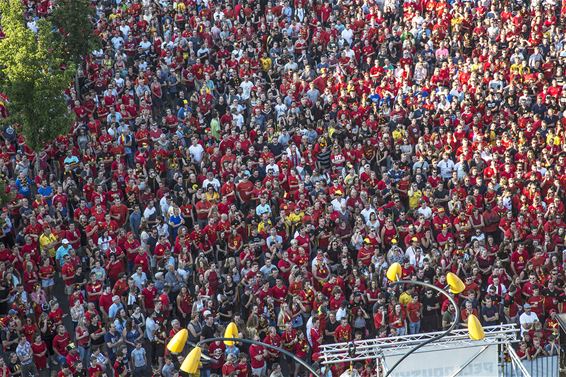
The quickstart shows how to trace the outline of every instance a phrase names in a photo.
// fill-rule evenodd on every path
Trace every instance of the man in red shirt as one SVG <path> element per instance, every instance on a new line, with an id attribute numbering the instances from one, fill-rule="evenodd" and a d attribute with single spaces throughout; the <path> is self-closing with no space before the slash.
<path id="1" fill-rule="evenodd" d="M 63 325 L 59 325 L 57 328 L 57 333 L 53 339 L 52 345 L 56 357 L 59 364 L 63 365 L 66 361 L 66 357 L 68 354 L 67 346 L 69 345 L 70 341 L 70 336 Z"/>
<path id="2" fill-rule="evenodd" d="M 335 339 L 336 343 L 341 343 L 350 341 L 352 336 L 352 330 L 347 318 L 342 318 L 341 321 L 340 325 L 335 329 Z"/>
<path id="3" fill-rule="evenodd" d="M 514 275 L 518 276 L 524 268 L 529 258 L 528 254 L 523 244 L 519 244 L 516 251 L 511 254 L 511 268 L 514 274 Z"/>
<path id="4" fill-rule="evenodd" d="M 239 183 L 237 184 L 236 189 L 237 196 L 243 204 L 250 200 L 252 191 L 254 186 L 252 182 L 249 180 L 249 176 L 245 172 L 244 175 Z"/>
<path id="5" fill-rule="evenodd" d="M 103 292 L 103 287 L 100 281 L 97 280 L 96 275 L 95 273 L 91 273 L 90 277 L 90 281 L 86 286 L 87 298 L 88 302 L 97 303 L 98 303 L 99 297 Z"/>
<path id="6" fill-rule="evenodd" d="M 283 285 L 283 282 L 281 278 L 277 278 L 276 281 L 276 285 L 271 288 L 270 291 L 272 297 L 274 298 L 276 306 L 279 307 L 284 301 L 287 295 L 288 290 L 287 286 Z"/>
<path id="7" fill-rule="evenodd" d="M 270 326 L 267 334 L 263 340 L 263 343 L 278 347 L 281 347 L 282 343 L 281 337 L 277 334 L 275 326 Z M 266 349 L 267 354 L 266 358 L 272 363 L 278 360 L 279 356 L 280 356 L 280 352 L 270 349 Z"/>
<path id="8" fill-rule="evenodd" d="M 249 348 L 249 354 L 251 362 L 252 375 L 261 376 L 265 376 L 266 372 L 266 367 L 267 367 L 265 359 L 267 352 L 263 346 L 252 344 Z M 257 333 L 253 335 L 253 340 L 259 341 L 260 339 Z"/>
<path id="9" fill-rule="evenodd" d="M 143 297 L 143 304 L 145 309 L 148 313 L 152 312 L 155 306 L 155 299 L 157 294 L 157 290 L 154 285 L 152 281 L 148 281 L 147 285 L 141 292 L 141 293 Z"/>
<path id="10" fill-rule="evenodd" d="M 228 354 L 226 359 L 226 363 L 222 366 L 222 376 L 225 377 L 233 377 L 238 376 L 239 372 L 239 370 L 236 363 L 236 356 L 232 354 Z"/>
<path id="11" fill-rule="evenodd" d="M 65 293 L 69 295 L 72 291 L 74 283 L 76 270 L 74 263 L 70 263 L 70 255 L 66 255 L 64 258 L 65 262 L 61 270 L 62 277 L 65 284 Z"/>
<path id="12" fill-rule="evenodd" d="M 136 268 L 141 265 L 143 272 L 149 275 L 150 261 L 146 251 L 143 248 L 139 248 L 138 250 L 138 254 L 135 256 L 134 261 L 134 265 Z"/>
<path id="13" fill-rule="evenodd" d="M 409 334 L 418 334 L 420 331 L 420 327 L 421 321 L 420 323 L 422 312 L 422 304 L 419 302 L 417 293 L 412 298 L 411 302 L 407 303 L 407 308 L 409 324 Z"/>
<path id="14" fill-rule="evenodd" d="M 69 368 L 74 375 L 76 375 L 76 367 L 78 363 L 80 360 L 80 355 L 77 349 L 74 344 L 70 343 L 68 347 L 68 353 L 66 356 L 66 362 L 69 367 Z"/>
<path id="15" fill-rule="evenodd" d="M 116 198 L 113 205 L 110 208 L 110 217 L 117 223 L 119 227 L 123 227 L 126 223 L 128 216 L 128 208 L 123 204 L 119 198 Z"/>

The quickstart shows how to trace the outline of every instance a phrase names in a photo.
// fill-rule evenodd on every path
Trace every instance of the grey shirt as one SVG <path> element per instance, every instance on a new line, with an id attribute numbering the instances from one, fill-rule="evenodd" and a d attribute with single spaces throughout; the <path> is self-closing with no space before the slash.
<path id="1" fill-rule="evenodd" d="M 144 348 L 135 348 L 131 353 L 131 357 L 133 364 L 135 368 L 140 368 L 146 366 L 146 352 Z"/>
<path id="2" fill-rule="evenodd" d="M 162 369 L 161 371 L 163 377 L 173 377 L 173 374 L 175 369 L 174 364 L 170 363 L 172 364 L 165 364 Z"/>

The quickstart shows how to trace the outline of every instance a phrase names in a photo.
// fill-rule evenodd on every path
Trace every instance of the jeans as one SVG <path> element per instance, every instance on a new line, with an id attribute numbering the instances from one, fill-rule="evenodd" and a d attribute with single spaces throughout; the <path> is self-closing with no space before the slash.
<path id="1" fill-rule="evenodd" d="M 21 366 L 21 376 L 24 377 L 34 377 L 39 375 L 38 371 L 34 363 L 30 361 L 30 363 L 24 365 L 23 363 Z"/>
<path id="2" fill-rule="evenodd" d="M 409 334 L 413 335 L 414 334 L 418 334 L 420 331 L 421 322 L 419 321 L 417 322 L 409 322 Z"/>
<path id="3" fill-rule="evenodd" d="M 261 368 L 251 368 L 252 370 L 252 375 L 254 376 L 265 377 L 267 368 L 266 369 L 267 365 L 265 363 L 264 366 Z"/>
<path id="4" fill-rule="evenodd" d="M 79 353 L 81 362 L 82 362 L 84 366 L 89 365 L 88 360 L 89 362 L 90 356 L 90 347 L 86 347 L 86 348 L 81 346 L 77 346 L 77 349 Z"/>
<path id="5" fill-rule="evenodd" d="M 140 367 L 134 367 L 134 376 L 139 377 L 144 377 L 148 375 L 148 368 L 147 366 L 144 366 Z"/>
<path id="6" fill-rule="evenodd" d="M 406 332 L 406 327 L 402 327 L 397 329 L 397 336 L 402 336 L 406 335 L 407 331 Z"/>

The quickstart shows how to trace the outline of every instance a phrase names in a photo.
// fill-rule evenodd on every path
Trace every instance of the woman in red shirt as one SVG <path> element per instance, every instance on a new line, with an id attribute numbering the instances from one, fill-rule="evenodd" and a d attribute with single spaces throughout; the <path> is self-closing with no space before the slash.
<path id="1" fill-rule="evenodd" d="M 31 346 L 33 352 L 33 356 L 35 364 L 38 370 L 45 370 L 47 366 L 47 345 L 42 339 L 40 334 L 37 334 L 34 341 Z M 2 372 L 0 368 L 0 375 L 2 375 Z"/>
<path id="2" fill-rule="evenodd" d="M 407 305 L 408 318 L 409 322 L 409 334 L 418 334 L 420 331 L 421 320 L 422 310 L 422 305 L 418 299 L 418 295 L 415 294 L 412 299 Z"/>
<path id="3" fill-rule="evenodd" d="M 391 329 L 395 328 L 397 331 L 397 335 L 400 336 L 406 335 L 406 314 L 404 309 L 403 309 L 401 304 L 396 304 L 393 310 L 389 315 L 389 321 Z"/>
<path id="4" fill-rule="evenodd" d="M 294 354 L 299 358 L 305 360 L 308 353 L 309 347 L 309 345 L 306 339 L 305 335 L 301 330 L 298 334 L 298 340 L 295 345 L 294 348 Z M 300 363 L 295 363 L 295 371 L 294 375 L 297 376 L 299 375 L 299 371 L 301 367 Z"/>
<path id="5" fill-rule="evenodd" d="M 192 306 L 192 297 L 189 292 L 186 286 L 183 286 L 179 294 L 176 299 L 177 308 L 181 316 L 180 320 L 183 327 L 187 325 L 191 318 Z"/>
<path id="6" fill-rule="evenodd" d="M 45 290 L 48 297 L 52 297 L 52 291 L 54 284 L 53 278 L 55 273 L 55 269 L 50 263 L 49 258 L 46 258 L 43 265 L 39 271 L 39 276 L 42 280 L 42 287 Z"/>

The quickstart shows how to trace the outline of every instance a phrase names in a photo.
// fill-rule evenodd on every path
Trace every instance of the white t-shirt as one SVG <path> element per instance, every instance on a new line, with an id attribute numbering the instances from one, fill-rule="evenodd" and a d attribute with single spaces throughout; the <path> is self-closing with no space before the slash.
<path id="1" fill-rule="evenodd" d="M 202 146 L 202 145 L 197 143 L 196 145 L 192 145 L 189 147 L 189 151 L 192 158 L 195 162 L 199 163 L 202 161 L 204 153 L 205 152 L 203 147 Z"/>
<path id="2" fill-rule="evenodd" d="M 209 180 L 208 178 L 204 180 L 202 186 L 203 188 L 207 188 L 209 184 L 213 184 L 212 185 L 217 192 L 220 189 L 221 185 L 218 179 L 216 178 L 211 179 L 213 180 Z"/>
<path id="3" fill-rule="evenodd" d="M 352 43 L 353 36 L 353 32 L 352 30 L 348 28 L 349 29 L 345 29 L 341 32 L 341 36 L 350 46 Z"/>
<path id="4" fill-rule="evenodd" d="M 419 207 L 417 210 L 418 213 L 423 215 L 425 218 L 426 219 L 430 219 L 432 216 L 432 211 L 430 207 L 426 206 L 427 207 Z"/>
<path id="5" fill-rule="evenodd" d="M 370 217 L 370 216 L 373 212 L 377 217 L 377 214 L 374 208 L 372 207 L 371 207 L 368 209 L 364 208 L 361 212 L 362 217 L 363 216 L 366 223 L 369 221 Z M 379 220 L 378 223 L 379 225 Z"/>
<path id="6" fill-rule="evenodd" d="M 251 88 L 252 88 L 254 84 L 251 81 L 247 80 L 248 81 L 243 81 L 240 85 L 243 91 L 241 96 L 244 101 L 248 99 L 250 96 L 251 92 Z"/>
<path id="7" fill-rule="evenodd" d="M 535 322 L 535 321 L 539 321 L 538 317 L 535 313 L 531 311 L 529 314 L 525 312 L 524 313 L 520 315 L 519 320 L 521 327 L 521 336 L 528 330 L 524 328 L 524 324 L 531 324 Z"/>
<path id="8" fill-rule="evenodd" d="M 128 37 L 129 34 L 131 29 L 127 24 L 124 25 L 119 27 L 120 32 L 121 32 L 124 37 Z"/>
<path id="9" fill-rule="evenodd" d="M 443 179 L 450 179 L 451 177 L 452 172 L 454 168 L 454 163 L 452 160 L 448 159 L 449 160 L 441 160 L 438 164 L 438 168 L 440 168 L 440 174 Z"/>

